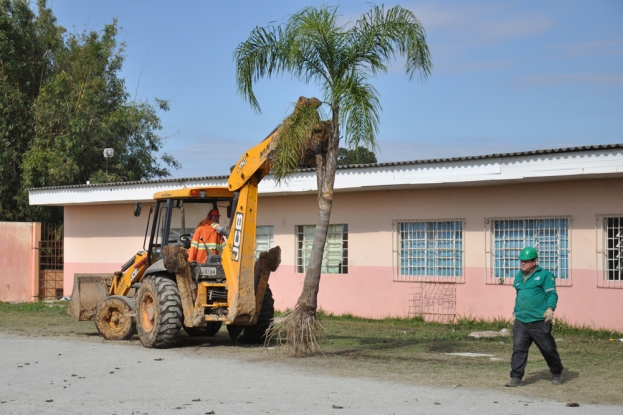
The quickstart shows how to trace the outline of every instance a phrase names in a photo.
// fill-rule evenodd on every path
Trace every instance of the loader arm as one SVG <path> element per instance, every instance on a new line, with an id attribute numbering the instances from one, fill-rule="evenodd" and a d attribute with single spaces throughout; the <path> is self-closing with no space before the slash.
<path id="1" fill-rule="evenodd" d="M 228 180 L 228 189 L 235 193 L 231 214 L 230 230 L 226 245 L 222 255 L 222 262 L 228 282 L 228 301 L 229 305 L 228 320 L 235 324 L 245 324 L 257 319 L 259 312 L 257 295 L 263 297 L 268 281 L 264 277 L 256 284 L 254 276 L 258 194 L 258 183 L 268 174 L 271 168 L 270 158 L 275 150 L 279 128 L 278 126 L 271 134 L 258 145 L 250 149 L 243 155 L 235 166 Z"/>

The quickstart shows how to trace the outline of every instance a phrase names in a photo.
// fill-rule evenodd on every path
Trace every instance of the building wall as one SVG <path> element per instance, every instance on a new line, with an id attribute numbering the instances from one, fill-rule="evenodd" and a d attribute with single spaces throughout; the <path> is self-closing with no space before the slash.
<path id="1" fill-rule="evenodd" d="M 556 315 L 574 324 L 623 330 L 623 289 L 597 288 L 597 214 L 623 214 L 623 179 L 608 179 L 492 186 L 348 193 L 335 194 L 331 223 L 347 223 L 349 231 L 349 273 L 345 275 L 322 275 L 318 305 L 328 311 L 378 318 L 409 315 L 409 294 L 416 282 L 393 282 L 395 254 L 392 250 L 392 221 L 400 220 L 464 219 L 464 247 L 465 283 L 456 284 L 456 311 L 458 315 L 492 319 L 498 317 L 508 318 L 512 312 L 515 294 L 513 287 L 508 285 L 485 284 L 485 272 L 490 269 L 485 252 L 485 218 L 564 216 L 570 217 L 571 286 L 558 287 L 559 303 Z M 315 196 L 260 198 L 258 225 L 274 225 L 275 244 L 282 247 L 282 265 L 271 281 L 278 309 L 283 309 L 294 306 L 302 288 L 303 274 L 296 274 L 294 230 L 295 225 L 314 224 L 316 215 Z"/>
<path id="2" fill-rule="evenodd" d="M 37 282 L 39 263 L 39 243 L 41 236 L 41 224 L 28 222 L 0 222 L 0 275 L 0 301 L 7 302 L 26 302 L 35 301 L 38 294 L 38 286 Z"/>
<path id="3" fill-rule="evenodd" d="M 555 315 L 574 324 L 623 330 L 623 289 L 597 288 L 598 267 L 596 222 L 599 214 L 623 214 L 623 179 L 595 179 L 587 180 L 474 187 L 463 187 L 336 193 L 331 224 L 348 224 L 349 262 L 348 274 L 322 276 L 318 303 L 324 310 L 338 314 L 347 313 L 368 317 L 408 316 L 410 295 L 419 283 L 394 281 L 395 261 L 393 223 L 400 220 L 435 220 L 460 219 L 464 221 L 464 281 L 454 285 L 457 315 L 491 319 L 498 317 L 508 318 L 512 311 L 515 293 L 511 285 L 486 284 L 486 273 L 491 270 L 485 250 L 487 218 L 562 216 L 570 218 L 571 286 L 559 286 L 559 305 Z M 67 206 L 65 216 L 66 294 L 70 293 L 74 272 L 111 272 L 117 270 L 133 253 L 141 248 L 145 229 L 146 213 L 138 219 L 132 216 L 133 205 Z M 296 273 L 295 226 L 316 224 L 317 206 L 315 195 L 289 195 L 260 198 L 258 225 L 273 225 L 275 245 L 282 247 L 282 262 L 279 270 L 270 278 L 278 309 L 292 308 L 301 292 L 304 275 Z"/>
<path id="4" fill-rule="evenodd" d="M 112 273 L 120 270 L 121 266 L 134 254 L 142 249 L 147 217 L 147 208 L 140 217 L 133 217 L 134 204 L 113 204 L 109 205 L 73 206 L 66 206 L 64 212 L 64 224 L 65 228 L 64 243 L 65 264 L 64 283 L 64 295 L 71 295 L 75 273 Z"/>

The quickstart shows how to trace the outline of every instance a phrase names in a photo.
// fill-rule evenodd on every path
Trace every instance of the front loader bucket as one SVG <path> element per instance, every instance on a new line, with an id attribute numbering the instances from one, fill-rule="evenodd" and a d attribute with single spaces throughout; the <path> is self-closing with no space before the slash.
<path id="1" fill-rule="evenodd" d="M 80 321 L 94 320 L 96 310 L 97 306 L 104 298 L 108 296 L 108 288 L 112 282 L 114 274 L 74 274 L 74 283 L 71 298 L 68 309 L 68 314 Z"/>

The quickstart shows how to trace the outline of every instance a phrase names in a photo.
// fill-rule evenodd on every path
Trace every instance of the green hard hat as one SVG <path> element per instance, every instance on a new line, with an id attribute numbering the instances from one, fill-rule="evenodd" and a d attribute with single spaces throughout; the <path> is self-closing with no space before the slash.
<path id="1" fill-rule="evenodd" d="M 534 247 L 529 246 L 523 249 L 519 255 L 519 260 L 531 260 L 539 257 L 536 250 Z"/>

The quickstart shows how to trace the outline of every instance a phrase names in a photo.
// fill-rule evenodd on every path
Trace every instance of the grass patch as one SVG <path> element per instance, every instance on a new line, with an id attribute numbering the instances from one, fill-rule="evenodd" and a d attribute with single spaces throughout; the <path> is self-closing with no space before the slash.
<path id="1" fill-rule="evenodd" d="M 24 335 L 53 336 L 70 336 L 78 334 L 84 334 L 96 332 L 94 323 L 77 322 L 67 314 L 68 305 L 68 301 L 50 302 L 43 302 L 21 303 L 4 303 L 0 302 L 0 331 Z"/>
<path id="2" fill-rule="evenodd" d="M 584 403 L 623 404 L 618 375 L 623 372 L 623 343 L 609 340 L 623 338 L 623 333 L 619 332 L 572 326 L 557 319 L 553 331 L 564 367 L 564 385 L 556 387 L 551 385 L 548 367 L 536 347 L 532 346 L 523 387 L 511 389 L 502 386 L 509 378 L 512 337 L 473 338 L 468 336 L 471 331 L 498 330 L 511 327 L 506 320 L 499 318 L 491 322 L 466 316 L 451 324 L 427 323 L 421 318 L 389 318 L 377 320 L 348 315 L 338 316 L 321 311 L 320 315 L 327 339 L 322 345 L 325 355 L 302 359 L 283 358 L 277 353 L 263 353 L 261 348 L 234 348 L 224 327 L 214 338 L 191 339 L 182 334 L 181 348 L 209 343 L 214 347 L 205 350 L 215 356 L 221 346 L 228 359 L 234 351 L 243 359 L 262 360 L 278 359 L 278 363 L 300 367 L 312 372 L 341 376 L 369 378 L 444 387 L 468 387 L 493 390 L 535 398 Z M 66 314 L 67 302 L 58 303 L 0 304 L 0 331 L 31 336 L 67 336 L 89 341 L 101 341 L 92 322 L 77 322 Z M 467 357 L 449 355 L 449 353 L 466 352 L 488 354 L 493 356 Z M 138 344 L 136 335 L 129 343 Z"/>
<path id="3" fill-rule="evenodd" d="M 488 321 L 471 317 L 463 317 L 450 324 L 427 322 L 420 318 L 388 318 L 377 320 L 347 315 L 336 316 L 330 313 L 321 312 L 321 319 L 328 341 L 322 346 L 330 363 L 324 365 L 322 360 L 314 359 L 314 364 L 339 373 L 338 366 L 349 376 L 354 372 L 367 376 L 449 387 L 467 386 L 501 391 L 533 397 L 572 402 L 611 404 L 623 404 L 623 397 L 620 393 L 618 374 L 623 371 L 623 343 L 609 340 L 623 338 L 622 332 L 571 326 L 560 319 L 555 322 L 553 332 L 564 367 L 564 384 L 558 388 L 551 385 L 549 370 L 536 345 L 531 348 L 524 382 L 526 386 L 511 390 L 502 386 L 509 377 L 512 348 L 512 337 L 473 338 L 468 335 L 474 331 L 498 331 L 504 328 L 512 329 L 510 325 L 503 317 Z M 480 357 L 461 357 L 447 354 L 465 352 L 493 355 Z M 345 362 L 341 367 L 336 361 Z"/>
<path id="4" fill-rule="evenodd" d="M 12 303 L 0 302 L 0 313 L 12 314 L 29 313 L 39 313 L 57 315 L 67 314 L 67 309 L 68 305 L 66 303 L 46 302 L 40 301 L 42 302 L 18 303 Z"/>

